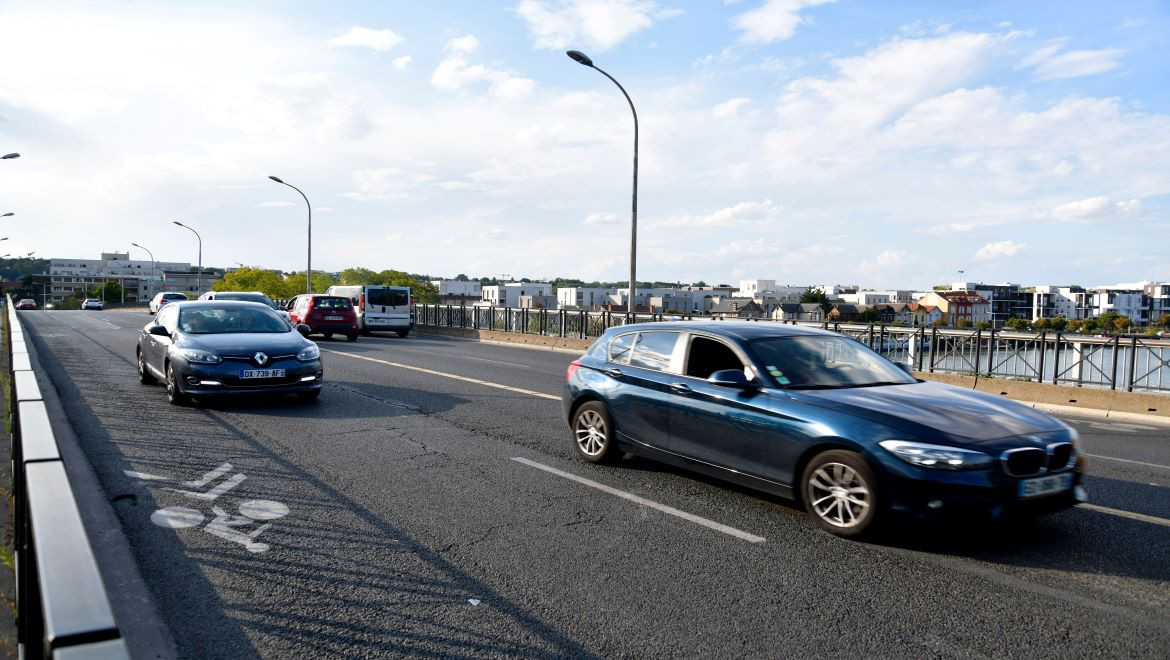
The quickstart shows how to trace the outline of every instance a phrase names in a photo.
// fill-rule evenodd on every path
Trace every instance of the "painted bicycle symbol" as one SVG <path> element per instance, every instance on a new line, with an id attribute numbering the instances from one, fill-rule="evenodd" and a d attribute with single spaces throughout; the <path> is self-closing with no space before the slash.
<path id="1" fill-rule="evenodd" d="M 274 521 L 288 515 L 290 507 L 279 501 L 254 499 L 241 502 L 238 507 L 238 515 L 228 513 L 225 509 L 215 505 L 211 506 L 212 520 L 207 523 L 207 515 L 198 509 L 180 506 L 171 506 L 158 509 L 151 514 L 151 521 L 158 526 L 171 529 L 189 528 L 202 526 L 203 531 L 223 539 L 243 545 L 249 552 L 261 553 L 271 549 L 268 544 L 256 540 L 258 536 L 270 527 Z M 243 473 L 228 474 L 234 472 L 231 463 L 224 463 L 205 474 L 200 480 L 182 482 L 175 486 L 163 486 L 162 490 L 176 493 L 201 502 L 213 502 L 236 487 L 247 478 Z M 172 478 L 128 470 L 124 470 L 126 476 L 146 482 L 175 482 Z M 218 482 L 206 490 L 198 490 Z"/>

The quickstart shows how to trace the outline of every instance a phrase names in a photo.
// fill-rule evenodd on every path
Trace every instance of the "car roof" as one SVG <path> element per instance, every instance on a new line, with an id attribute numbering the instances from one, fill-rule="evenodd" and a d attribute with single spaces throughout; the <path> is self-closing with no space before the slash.
<path id="1" fill-rule="evenodd" d="M 704 321 L 674 321 L 630 324 L 611 328 L 605 335 L 617 334 L 625 330 L 668 330 L 698 332 L 733 338 L 743 341 L 750 341 L 763 338 L 808 335 L 826 335 L 839 336 L 835 333 L 818 328 L 785 324 L 771 321 L 750 322 L 744 321 L 726 321 L 706 320 Z"/>
<path id="2" fill-rule="evenodd" d="M 266 304 L 258 302 L 248 301 L 224 300 L 190 300 L 178 302 L 173 305 L 180 308 L 197 307 L 236 308 L 261 308 L 273 311 L 273 308 Z"/>

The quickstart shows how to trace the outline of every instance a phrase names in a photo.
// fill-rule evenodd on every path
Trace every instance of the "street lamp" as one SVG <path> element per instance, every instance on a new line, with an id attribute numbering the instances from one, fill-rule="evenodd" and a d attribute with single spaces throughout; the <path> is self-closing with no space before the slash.
<path id="1" fill-rule="evenodd" d="M 19 158 L 21 154 L 17 153 L 9 153 L 0 157 L 0 159 L 10 159 Z"/>
<path id="2" fill-rule="evenodd" d="M 311 242 L 312 238 L 311 225 L 311 205 L 306 195 L 298 188 L 285 182 L 278 177 L 270 175 L 268 178 L 276 182 L 294 189 L 299 193 L 305 201 L 308 208 L 308 223 L 307 248 L 306 293 L 312 294 L 311 275 Z"/>
<path id="3" fill-rule="evenodd" d="M 14 213 L 12 212 L 8 212 L 0 215 L 0 217 L 9 217 L 14 216 Z"/>
<path id="4" fill-rule="evenodd" d="M 186 228 L 193 232 L 196 236 L 198 241 L 198 269 L 196 287 L 196 293 L 201 287 L 201 274 L 202 270 L 201 249 L 201 237 L 197 231 L 190 227 L 178 221 L 173 221 L 173 223 L 181 227 Z"/>
<path id="5" fill-rule="evenodd" d="M 633 114 L 634 124 L 633 181 L 630 254 L 629 311 L 633 313 L 635 309 L 636 291 L 636 250 L 637 228 L 637 188 L 638 166 L 638 121 L 635 107 L 627 92 L 618 81 L 605 71 L 595 66 L 591 58 L 579 51 L 571 50 L 566 52 L 569 57 L 580 64 L 594 69 L 608 78 L 618 87 L 629 104 Z"/>
<path id="6" fill-rule="evenodd" d="M 131 242 L 131 245 L 147 251 L 151 259 L 152 263 L 152 273 L 151 277 L 150 284 L 153 285 L 156 275 L 156 263 L 153 256 L 152 252 L 148 249 L 136 243 Z M 149 285 L 147 293 L 149 294 Z"/>

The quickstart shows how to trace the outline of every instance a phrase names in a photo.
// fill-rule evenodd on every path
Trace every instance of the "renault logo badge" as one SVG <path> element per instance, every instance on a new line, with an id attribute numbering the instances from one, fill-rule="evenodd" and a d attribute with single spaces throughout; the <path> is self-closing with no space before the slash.
<path id="1" fill-rule="evenodd" d="M 254 356 L 255 362 L 260 366 L 264 366 L 267 362 L 269 360 L 269 356 L 262 352 L 257 352 Z"/>

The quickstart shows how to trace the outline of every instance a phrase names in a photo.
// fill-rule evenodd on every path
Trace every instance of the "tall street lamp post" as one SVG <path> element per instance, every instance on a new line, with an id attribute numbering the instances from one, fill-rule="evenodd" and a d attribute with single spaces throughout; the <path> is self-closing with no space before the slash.
<path id="1" fill-rule="evenodd" d="M 8 212 L 0 215 L 0 217 L 9 217 L 14 216 L 14 213 L 12 212 Z"/>
<path id="2" fill-rule="evenodd" d="M 186 228 L 191 231 L 196 235 L 198 242 L 198 269 L 196 287 L 196 291 L 198 294 L 201 287 L 202 264 L 201 255 L 201 237 L 197 231 L 190 227 L 178 221 L 173 221 L 173 223 L 181 227 Z"/>
<path id="3" fill-rule="evenodd" d="M 308 210 L 307 258 L 306 283 L 306 293 L 312 294 L 311 273 L 311 242 L 312 238 L 311 223 L 311 205 L 306 195 L 298 188 L 285 182 L 277 176 L 271 176 L 267 177 L 276 182 L 289 187 L 297 191 L 302 197 L 306 203 Z"/>
<path id="4" fill-rule="evenodd" d="M 10 159 L 19 158 L 21 154 L 17 153 L 10 153 L 0 157 L 0 160 L 6 159 Z"/>
<path id="5" fill-rule="evenodd" d="M 632 209 L 631 218 L 630 265 L 629 299 L 628 312 L 633 313 L 636 308 L 636 252 L 637 230 L 637 190 L 638 168 L 638 141 L 639 131 L 636 110 L 627 92 L 618 81 L 605 71 L 595 66 L 591 58 L 579 51 L 572 50 L 565 52 L 569 57 L 580 64 L 594 69 L 612 81 L 619 89 L 627 101 L 633 114 L 634 124 L 633 175 Z"/>
<path id="6" fill-rule="evenodd" d="M 152 287 L 156 277 L 156 262 L 151 251 L 143 246 L 132 242 L 131 245 L 147 251 L 150 258 L 152 262 L 152 268 L 151 275 L 150 286 L 146 287 L 148 288 L 147 294 L 148 293 L 151 285 Z"/>

